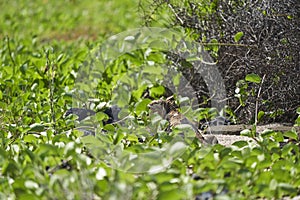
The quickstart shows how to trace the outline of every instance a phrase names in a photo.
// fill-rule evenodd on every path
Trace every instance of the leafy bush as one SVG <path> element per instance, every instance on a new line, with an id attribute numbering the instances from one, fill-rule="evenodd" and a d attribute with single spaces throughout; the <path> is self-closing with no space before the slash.
<path id="1" fill-rule="evenodd" d="M 259 100 L 259 110 L 264 111 L 267 117 L 263 118 L 262 122 L 289 122 L 293 123 L 296 118 L 295 111 L 299 105 L 300 98 L 299 87 L 300 83 L 299 72 L 299 30 L 300 22 L 299 15 L 300 5 L 297 0 L 284 1 L 278 1 L 259 0 L 255 1 L 224 1 L 220 0 L 212 1 L 193 1 L 189 0 L 183 1 L 175 1 L 154 0 L 149 2 L 143 7 L 146 24 L 150 25 L 154 24 L 161 23 L 169 27 L 176 26 L 184 27 L 189 34 L 197 41 L 204 45 L 213 57 L 217 63 L 218 70 L 222 73 L 227 91 L 228 102 L 227 103 L 237 116 L 240 122 L 254 122 L 256 97 L 250 95 L 241 108 L 238 99 L 234 98 L 236 85 L 238 81 L 244 79 L 245 75 L 253 73 L 257 74 L 261 77 L 265 76 L 264 82 L 261 86 L 262 94 Z M 193 76 L 192 84 L 195 90 L 199 91 L 199 98 L 201 102 L 210 97 L 207 90 L 203 89 L 205 82 L 201 79 L 199 73 Z M 249 84 L 249 90 L 258 91 L 260 86 Z"/>
<path id="2" fill-rule="evenodd" d="M 95 120 L 100 122 L 97 127 L 92 127 L 98 132 L 96 136 L 83 137 L 83 133 L 79 130 L 75 118 L 71 116 L 64 118 L 63 114 L 71 107 L 73 102 L 74 86 L 80 67 L 87 65 L 86 61 L 94 47 L 100 45 L 99 41 L 89 42 L 81 39 L 72 41 L 56 40 L 43 41 L 35 28 L 30 29 L 32 33 L 22 33 L 22 15 L 15 18 L 6 15 L 6 24 L 1 23 L 1 28 L 15 23 L 13 30 L 5 29 L 8 36 L 1 36 L 0 51 L 0 193 L 0 199 L 172 199 L 187 199 L 200 198 L 206 195 L 217 198 L 230 199 L 279 198 L 297 196 L 300 192 L 299 137 L 295 130 L 284 133 L 269 130 L 254 138 L 255 142 L 239 141 L 229 147 L 219 145 L 203 147 L 197 141 L 186 138 L 189 142 L 182 151 L 181 143 L 170 143 L 185 127 L 175 129 L 169 134 L 163 131 L 154 136 L 145 133 L 147 125 L 152 124 L 151 128 L 164 127 L 164 121 L 155 117 L 149 119 L 146 106 L 152 98 L 159 98 L 164 91 L 157 80 L 162 76 L 166 69 L 160 66 L 166 59 L 162 53 L 140 50 L 124 55 L 111 64 L 102 75 L 103 79 L 99 85 L 94 101 L 81 103 L 94 108 L 114 98 L 114 84 L 120 80 L 129 85 L 142 80 L 129 74 L 134 71 L 149 73 L 148 80 L 158 84 L 145 83 L 149 88 L 149 95 L 143 96 L 146 87 L 137 88 L 130 93 L 122 90 L 118 94 L 126 96 L 130 106 L 127 113 L 131 115 L 126 122 L 128 126 L 104 125 L 100 123 L 107 116 L 100 112 L 96 114 Z M 149 152 L 160 148 L 165 144 L 171 146 L 168 156 L 176 159 L 162 171 L 153 171 L 149 173 L 131 173 L 111 167 L 112 155 L 120 150 L 126 150 L 130 152 Z M 189 118 L 199 120 L 215 114 L 215 110 L 200 108 L 190 113 L 187 106 L 183 108 Z M 36 4 L 30 3 L 41 18 L 46 12 L 41 12 L 49 5 L 44 1 Z M 80 16 L 70 10 L 65 10 L 66 15 L 54 12 L 57 19 L 65 18 L 73 23 L 73 16 Z M 149 61 L 155 61 L 156 74 L 152 75 L 147 67 L 140 71 L 140 64 Z M 24 4 L 20 3 L 22 14 L 31 13 Z M 9 12 L 13 10 L 15 1 L 8 2 L 14 2 L 10 8 L 3 10 Z M 63 1 L 69 3 L 80 4 L 76 1 Z M 132 128 L 137 134 L 129 134 Z M 60 26 L 64 27 L 64 23 L 58 20 Z M 142 141 L 138 140 L 145 135 L 146 139 Z M 30 21 L 25 21 L 26 28 Z M 178 98 L 183 102 L 188 100 Z M 128 161 L 126 167 L 131 167 Z M 9 30 L 15 33 L 10 35 Z M 249 77 L 244 81 L 250 81 Z M 54 7 L 59 10 L 60 6 Z"/>

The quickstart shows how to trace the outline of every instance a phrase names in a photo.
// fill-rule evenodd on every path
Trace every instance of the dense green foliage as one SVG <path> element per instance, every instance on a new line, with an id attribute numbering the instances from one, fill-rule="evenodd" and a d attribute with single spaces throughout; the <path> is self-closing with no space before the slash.
<path id="1" fill-rule="evenodd" d="M 139 26 L 137 1 L 103 1 L 57 1 L 1 1 L 0 46 L 0 199 L 155 199 L 192 199 L 199 195 L 208 193 L 223 199 L 254 199 L 260 197 L 280 199 L 284 196 L 295 196 L 300 194 L 300 164 L 299 139 L 295 130 L 284 133 L 269 130 L 255 138 L 256 142 L 238 141 L 230 147 L 219 145 L 204 147 L 194 140 L 190 141 L 183 151 L 176 143 L 172 143 L 174 135 L 183 129 L 175 130 L 169 135 L 162 131 L 157 136 L 145 135 L 147 141 L 142 144 L 137 136 L 144 135 L 147 123 L 157 126 L 163 126 L 163 122 L 157 121 L 157 118 L 148 119 L 147 105 L 151 98 L 156 98 L 164 92 L 158 81 L 166 72 L 163 64 L 165 60 L 164 54 L 160 52 L 142 50 L 123 55 L 104 71 L 99 91 L 93 98 L 97 98 L 96 104 L 100 102 L 107 102 L 114 98 L 115 86 L 120 80 L 129 85 L 134 83 L 143 84 L 141 80 L 131 75 L 141 71 L 139 67 L 146 63 L 153 62 L 156 74 L 151 74 L 149 68 L 145 67 L 143 73 L 150 73 L 144 86 L 127 93 L 122 87 L 117 94 L 129 97 L 125 103 L 116 101 L 118 105 L 129 104 L 129 113 L 132 117 L 126 122 L 128 126 L 115 127 L 111 125 L 104 126 L 100 123 L 97 136 L 82 137 L 82 133 L 75 129 L 74 117 L 63 118 L 63 113 L 74 104 L 72 97 L 74 86 L 80 67 L 84 66 L 91 50 L 105 40 L 105 37 L 127 29 Z M 170 142 L 173 155 L 169 155 L 174 161 L 163 171 L 153 171 L 149 173 L 131 173 L 113 168 L 107 164 L 112 147 L 122 148 L 132 152 L 148 152 Z M 189 115 L 198 120 L 209 117 L 213 109 L 200 109 Z M 150 98 L 143 98 L 142 93 L 148 86 L 150 90 Z M 281 147 L 284 137 L 295 140 Z M 99 114 L 95 120 L 102 121 L 106 116 Z M 253 77 L 248 76 L 245 81 L 254 82 Z M 137 134 L 127 134 L 133 129 Z M 103 128 L 107 132 L 100 132 Z M 300 122 L 298 117 L 297 126 Z"/>
<path id="2" fill-rule="evenodd" d="M 299 107 L 300 97 L 299 89 L 300 81 L 300 70 L 299 66 L 300 60 L 299 52 L 300 40 L 299 30 L 300 22 L 300 4 L 298 0 L 288 0 L 284 1 L 278 0 L 258 0 L 252 1 L 236 0 L 232 1 L 224 0 L 215 0 L 211 1 L 203 0 L 185 0 L 181 1 L 175 0 L 148 0 L 144 8 L 145 18 L 148 25 L 156 24 L 159 22 L 171 26 L 177 25 L 183 28 L 193 36 L 195 40 L 204 45 L 217 64 L 216 65 L 224 80 L 227 92 L 226 96 L 227 104 L 234 112 L 240 123 L 253 123 L 256 115 L 254 111 L 256 106 L 265 113 L 260 122 L 265 123 L 284 122 L 293 123 L 297 117 L 295 110 Z M 236 97 L 234 99 L 236 83 L 240 80 L 245 78 L 245 74 L 255 73 L 264 78 L 264 82 L 259 85 L 248 85 L 248 90 L 253 90 L 257 92 L 261 90 L 260 97 L 249 95 L 242 106 Z M 192 85 L 198 93 L 199 99 L 211 97 L 204 88 L 207 81 L 200 80 L 199 76 L 190 76 L 192 79 Z"/>

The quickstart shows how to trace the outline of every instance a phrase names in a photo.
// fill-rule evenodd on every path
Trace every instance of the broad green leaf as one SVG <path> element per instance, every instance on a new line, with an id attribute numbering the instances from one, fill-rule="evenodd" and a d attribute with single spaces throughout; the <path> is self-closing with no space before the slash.
<path id="1" fill-rule="evenodd" d="M 95 118 L 98 119 L 96 120 L 100 122 L 101 121 L 109 117 L 103 112 L 98 112 L 95 114 Z"/>
<path id="2" fill-rule="evenodd" d="M 102 146 L 103 144 L 100 140 L 94 137 L 94 136 L 89 135 L 87 136 L 82 138 L 81 140 L 85 145 L 94 146 L 98 146 L 96 145 Z"/>
<path id="3" fill-rule="evenodd" d="M 115 129 L 115 127 L 111 124 L 107 124 L 102 128 L 105 130 L 110 131 L 114 131 Z"/>
<path id="4" fill-rule="evenodd" d="M 159 194 L 158 199 L 159 200 L 164 200 L 168 199 L 177 200 L 184 199 L 186 197 L 184 193 L 181 193 L 179 189 L 177 188 L 178 189 L 164 190 Z M 171 188 L 175 186 L 174 185 L 170 183 L 169 184 Z M 168 185 L 163 185 L 166 186 Z"/>
<path id="5" fill-rule="evenodd" d="M 241 161 L 244 159 L 244 158 L 241 151 L 239 150 L 235 150 L 237 151 L 232 151 L 231 154 L 232 156 L 238 158 L 240 162 Z M 237 162 L 237 159 L 235 159 L 235 162 Z M 240 142 L 239 140 L 238 142 Z"/>
<path id="6" fill-rule="evenodd" d="M 45 128 L 43 124 L 35 123 L 31 125 L 30 126 L 30 131 L 36 132 L 40 132 L 44 131 L 44 127 Z"/>
<path id="7" fill-rule="evenodd" d="M 158 97 L 164 94 L 165 90 L 166 89 L 162 86 L 155 86 L 157 87 L 152 87 L 150 90 L 150 96 L 153 97 Z"/>
<path id="8" fill-rule="evenodd" d="M 274 131 L 269 129 L 267 129 L 263 130 L 263 132 L 261 134 L 262 137 L 264 138 L 268 138 L 275 133 Z"/>
<path id="9" fill-rule="evenodd" d="M 243 32 L 240 32 L 236 33 L 234 37 L 234 41 L 237 42 L 241 39 L 244 34 Z"/>
<path id="10" fill-rule="evenodd" d="M 264 115 L 266 113 L 263 111 L 259 111 L 258 115 L 258 119 L 257 117 L 258 120 L 259 122 Z"/>
<path id="11" fill-rule="evenodd" d="M 287 143 L 286 146 L 285 144 L 281 150 L 281 152 L 280 152 L 282 157 L 288 156 L 288 155 L 292 153 L 292 151 L 295 151 L 293 150 L 294 144 L 292 143 Z M 275 161 L 275 159 L 272 160 Z"/>
<path id="12" fill-rule="evenodd" d="M 23 139 L 24 141 L 29 143 L 34 142 L 35 142 L 39 139 L 38 138 L 31 134 L 27 134 L 29 135 L 25 135 Z"/>
<path id="13" fill-rule="evenodd" d="M 234 142 L 232 145 L 236 146 L 240 148 L 241 148 L 248 145 L 248 142 L 244 141 L 236 141 L 238 142 Z"/>
<path id="14" fill-rule="evenodd" d="M 298 126 L 300 126 L 300 115 L 295 121 L 295 125 Z"/>
<path id="15" fill-rule="evenodd" d="M 296 132 L 292 131 L 288 131 L 282 134 L 285 135 L 283 136 L 296 140 L 300 139 L 298 137 L 298 134 Z"/>
<path id="16" fill-rule="evenodd" d="M 155 62 L 156 63 L 163 63 L 167 62 L 165 60 L 165 55 L 159 52 L 152 52 L 148 57 L 147 55 L 147 60 L 151 60 Z"/>
<path id="17" fill-rule="evenodd" d="M 147 105 L 152 101 L 149 99 L 143 99 L 143 100 L 137 103 L 135 107 L 135 112 L 138 116 L 139 115 L 143 112 L 147 110 Z"/>
<path id="18" fill-rule="evenodd" d="M 261 81 L 260 75 L 259 77 L 257 74 L 251 73 L 253 74 L 250 74 L 246 75 L 245 80 L 251 82 L 259 84 Z"/>
<path id="19" fill-rule="evenodd" d="M 130 134 L 125 138 L 129 141 L 134 142 L 138 142 L 138 137 L 134 134 Z"/>
<path id="20" fill-rule="evenodd" d="M 140 87 L 136 90 L 132 91 L 132 95 L 135 99 L 137 101 L 140 99 L 144 92 L 147 88 L 147 85 L 141 85 L 143 86 L 138 86 Z"/>
<path id="21" fill-rule="evenodd" d="M 158 183 L 162 183 L 167 182 L 173 178 L 174 178 L 174 174 L 166 173 L 165 173 L 161 172 L 163 173 L 159 173 L 156 175 L 156 179 Z"/>
<path id="22" fill-rule="evenodd" d="M 232 150 L 230 149 L 232 148 L 225 148 L 222 150 L 221 151 L 219 154 L 219 158 L 222 159 L 230 154 Z"/>
<path id="23" fill-rule="evenodd" d="M 240 132 L 241 135 L 246 136 L 251 136 L 251 130 L 247 129 L 243 130 Z"/>
<path id="24" fill-rule="evenodd" d="M 292 185 L 288 183 L 279 183 L 278 186 L 279 188 L 285 191 L 295 193 L 293 192 L 297 192 L 297 189 Z"/>

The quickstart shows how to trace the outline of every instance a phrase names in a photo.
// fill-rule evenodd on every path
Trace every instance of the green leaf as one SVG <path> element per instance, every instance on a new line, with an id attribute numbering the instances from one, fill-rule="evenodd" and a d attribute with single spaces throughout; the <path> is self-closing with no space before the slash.
<path id="1" fill-rule="evenodd" d="M 222 149 L 219 155 L 219 158 L 222 159 L 230 154 L 232 150 L 230 149 L 232 148 L 225 148 L 223 149 Z"/>
<path id="2" fill-rule="evenodd" d="M 36 132 L 40 132 L 44 131 L 44 125 L 43 124 L 35 123 L 31 125 L 30 126 L 30 131 Z"/>
<path id="3" fill-rule="evenodd" d="M 162 86 L 155 86 L 157 87 L 152 87 L 150 90 L 150 96 L 153 97 L 158 97 L 164 94 L 165 90 L 166 89 Z"/>
<path id="4" fill-rule="evenodd" d="M 100 140 L 94 137 L 94 136 L 89 135 L 87 136 L 82 138 L 81 140 L 83 143 L 84 144 L 87 146 L 102 146 L 103 144 Z"/>
<path id="5" fill-rule="evenodd" d="M 143 99 L 143 100 L 137 103 L 135 107 L 135 113 L 138 115 L 140 115 L 142 112 L 147 110 L 147 105 L 152 101 L 149 99 Z"/>
<path id="6" fill-rule="evenodd" d="M 114 135 L 114 139 L 113 144 L 115 145 L 119 143 L 120 143 L 121 140 L 125 137 L 124 133 L 121 132 L 123 131 L 119 131 Z"/>
<path id="7" fill-rule="evenodd" d="M 284 136 L 295 140 L 298 140 L 298 134 L 296 132 L 290 131 L 286 131 L 288 132 L 283 133 Z"/>
<path id="8" fill-rule="evenodd" d="M 260 75 L 259 77 L 257 74 L 251 73 L 253 74 L 250 74 L 246 75 L 245 80 L 249 82 L 258 83 L 262 82 L 261 81 Z"/>
<path id="9" fill-rule="evenodd" d="M 107 124 L 102 128 L 105 130 L 110 131 L 114 131 L 115 129 L 115 127 L 111 124 Z"/>
<path id="10" fill-rule="evenodd" d="M 138 142 L 138 137 L 137 136 L 133 134 L 130 134 L 125 138 L 129 141 L 134 142 Z"/>
<path id="11" fill-rule="evenodd" d="M 278 181 L 277 183 L 276 179 L 272 179 L 270 182 L 269 186 L 270 190 L 276 190 L 278 185 Z"/>
<path id="12" fill-rule="evenodd" d="M 65 54 L 61 54 L 57 57 L 56 61 L 59 62 L 60 62 L 64 55 Z"/>
<path id="13" fill-rule="evenodd" d="M 275 132 L 274 131 L 269 129 L 267 129 L 263 130 L 263 131 L 260 135 L 264 138 L 268 138 L 274 134 Z"/>
<path id="14" fill-rule="evenodd" d="M 146 89 L 147 89 L 147 85 L 141 85 L 143 86 L 138 86 L 140 87 L 136 90 L 132 91 L 132 95 L 137 102 L 141 97 Z"/>
<path id="15" fill-rule="evenodd" d="M 23 141 L 30 143 L 35 142 L 37 141 L 37 137 L 33 136 L 35 135 L 30 134 L 25 136 L 24 135 Z"/>
<path id="16" fill-rule="evenodd" d="M 278 186 L 279 188 L 285 191 L 293 193 L 297 191 L 295 187 L 292 185 L 288 183 L 279 183 Z"/>
<path id="17" fill-rule="evenodd" d="M 103 112 L 97 112 L 95 115 L 95 116 L 98 122 L 99 120 L 99 122 L 107 118 L 109 117 Z"/>
<path id="18" fill-rule="evenodd" d="M 239 133 L 243 136 L 251 136 L 251 130 L 247 129 L 243 130 Z"/>
<path id="19" fill-rule="evenodd" d="M 161 192 L 158 197 L 159 200 L 171 199 L 174 200 L 184 199 L 186 197 L 185 194 L 179 192 L 181 191 L 177 189 L 171 189 L 173 190 L 169 190 Z M 167 183 L 171 185 L 169 186 L 172 186 L 171 183 Z"/>
<path id="20" fill-rule="evenodd" d="M 259 111 L 258 116 L 258 121 L 260 121 L 260 119 L 264 116 L 265 112 L 263 111 Z"/>
<path id="21" fill-rule="evenodd" d="M 300 126 L 300 116 L 298 116 L 298 117 L 295 121 L 295 125 L 298 126 Z"/>
<path id="22" fill-rule="evenodd" d="M 244 141 L 237 141 L 232 144 L 232 145 L 236 146 L 240 148 L 241 148 L 248 145 L 248 142 Z"/>
<path id="23" fill-rule="evenodd" d="M 161 63 L 165 62 L 164 54 L 163 54 L 159 52 L 152 52 L 147 56 L 147 60 L 154 61 L 156 63 Z"/>
<path id="24" fill-rule="evenodd" d="M 236 33 L 234 37 L 234 41 L 237 42 L 241 39 L 244 34 L 243 32 L 240 32 Z"/>

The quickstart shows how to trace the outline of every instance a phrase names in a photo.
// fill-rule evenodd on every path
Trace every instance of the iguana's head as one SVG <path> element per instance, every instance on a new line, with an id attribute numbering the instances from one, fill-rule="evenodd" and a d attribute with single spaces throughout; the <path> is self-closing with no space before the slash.
<path id="1" fill-rule="evenodd" d="M 155 100 L 148 104 L 148 108 L 149 108 L 151 112 L 159 114 L 162 118 L 165 118 L 167 114 L 173 110 L 176 110 L 176 107 L 174 102 L 173 95 L 165 100 L 163 99 Z"/>

